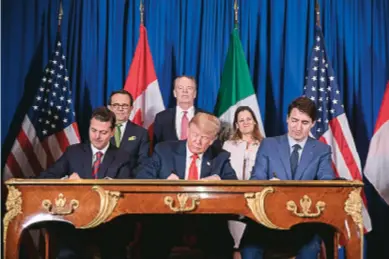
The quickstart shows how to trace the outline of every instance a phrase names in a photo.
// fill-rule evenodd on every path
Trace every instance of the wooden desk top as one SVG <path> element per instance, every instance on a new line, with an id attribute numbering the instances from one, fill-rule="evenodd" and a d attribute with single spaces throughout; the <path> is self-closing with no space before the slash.
<path id="1" fill-rule="evenodd" d="M 363 185 L 360 181 L 249 181 L 234 181 L 228 180 L 220 181 L 116 180 L 46 180 L 10 179 L 6 183 L 9 192 L 6 204 L 7 212 L 4 218 L 4 234 L 3 239 L 6 249 L 5 254 L 7 258 L 17 258 L 20 235 L 25 228 L 37 223 L 47 221 L 62 221 L 70 223 L 79 228 L 92 228 L 123 214 L 178 214 L 182 213 L 197 214 L 232 214 L 243 215 L 254 220 L 267 227 L 275 229 L 288 229 L 294 225 L 302 223 L 319 222 L 333 226 L 348 242 L 346 247 L 348 258 L 362 258 L 363 234 L 362 209 L 362 200 L 360 195 Z"/>

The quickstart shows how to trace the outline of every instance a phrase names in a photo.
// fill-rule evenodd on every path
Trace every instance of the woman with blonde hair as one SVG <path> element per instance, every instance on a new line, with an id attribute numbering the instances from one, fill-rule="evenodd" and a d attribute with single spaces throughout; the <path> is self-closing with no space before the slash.
<path id="1" fill-rule="evenodd" d="M 230 139 L 225 142 L 223 146 L 224 149 L 230 152 L 231 165 L 235 171 L 236 175 L 239 180 L 249 180 L 250 178 L 252 169 L 255 163 L 256 156 L 260 143 L 263 138 L 262 134 L 260 132 L 257 119 L 252 109 L 247 106 L 239 106 L 235 112 L 233 126 L 234 132 Z M 239 251 L 240 242 L 245 229 L 245 224 L 240 221 L 230 220 L 228 224 L 230 232 L 234 240 L 234 250 L 233 259 L 241 259 Z"/>

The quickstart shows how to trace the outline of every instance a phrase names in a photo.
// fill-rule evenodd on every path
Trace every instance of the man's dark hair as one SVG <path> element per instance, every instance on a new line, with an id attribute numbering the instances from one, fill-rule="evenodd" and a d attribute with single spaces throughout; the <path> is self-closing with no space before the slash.
<path id="1" fill-rule="evenodd" d="M 297 108 L 300 112 L 306 113 L 312 120 L 313 123 L 316 119 L 317 111 L 315 103 L 310 99 L 307 97 L 299 97 L 296 99 L 289 105 L 288 110 L 288 118 L 293 108 Z"/>
<path id="2" fill-rule="evenodd" d="M 103 106 L 95 109 L 92 114 L 91 119 L 95 119 L 102 122 L 109 122 L 111 123 L 111 127 L 109 128 L 113 129 L 115 128 L 116 118 L 115 114 L 106 107 L 104 106 Z"/>
<path id="3" fill-rule="evenodd" d="M 123 94 L 128 96 L 130 100 L 130 105 L 132 108 L 133 104 L 133 98 L 131 94 L 127 91 L 123 89 L 122 89 L 115 91 L 111 92 L 108 102 L 109 105 L 113 104 L 112 103 L 112 96 L 116 94 Z"/>

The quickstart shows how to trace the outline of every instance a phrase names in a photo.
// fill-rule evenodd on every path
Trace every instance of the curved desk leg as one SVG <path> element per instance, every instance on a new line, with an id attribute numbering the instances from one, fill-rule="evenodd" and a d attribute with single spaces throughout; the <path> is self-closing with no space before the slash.
<path id="1" fill-rule="evenodd" d="M 352 225 L 352 227 L 356 227 L 352 231 L 350 228 L 350 234 L 351 236 L 345 246 L 346 250 L 346 258 L 354 259 L 363 259 L 363 242 L 364 238 L 363 231 L 363 227 L 361 228 L 355 225 Z"/>
<path id="2" fill-rule="evenodd" d="M 9 225 L 8 230 L 5 234 L 3 241 L 4 241 L 4 258 L 6 259 L 10 259 L 19 258 L 19 253 L 21 238 L 22 230 L 19 224 L 17 224 L 14 220 L 14 225 L 12 221 Z"/>
<path id="3" fill-rule="evenodd" d="M 19 258 L 19 251 L 20 239 L 22 231 L 22 216 L 23 218 L 22 209 L 22 193 L 14 186 L 7 186 L 8 190 L 7 200 L 5 205 L 7 211 L 3 219 L 3 228 L 4 258 L 10 259 Z"/>

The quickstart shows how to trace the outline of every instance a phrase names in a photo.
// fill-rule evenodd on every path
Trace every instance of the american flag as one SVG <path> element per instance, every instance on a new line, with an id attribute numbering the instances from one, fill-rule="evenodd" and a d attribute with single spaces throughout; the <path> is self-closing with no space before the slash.
<path id="1" fill-rule="evenodd" d="M 77 124 L 75 120 L 74 106 L 72 101 L 68 73 L 66 67 L 66 60 L 60 38 L 60 34 L 58 32 L 56 42 L 55 49 L 48 64 L 44 70 L 40 85 L 34 99 L 33 104 L 25 116 L 19 133 L 8 156 L 4 170 L 4 180 L 15 177 L 22 178 L 38 176 L 44 170 L 58 159 L 69 145 L 79 143 L 80 139 Z"/>
<path id="2" fill-rule="evenodd" d="M 336 80 L 335 75 L 326 52 L 323 35 L 320 27 L 316 26 L 315 31 L 315 39 L 305 80 L 304 95 L 314 101 L 317 107 L 318 114 L 315 126 L 312 128 L 311 133 L 315 138 L 331 146 L 332 150 L 332 160 L 334 169 L 337 176 L 352 180 L 358 180 L 362 181 L 361 164 L 344 109 L 340 92 Z M 371 231 L 371 223 L 369 215 L 366 208 L 367 204 L 365 195 L 361 194 L 364 204 L 362 212 L 366 231 Z"/>
<path id="3" fill-rule="evenodd" d="M 77 124 L 75 120 L 74 106 L 71 97 L 70 84 L 68 74 L 66 67 L 66 58 L 64 54 L 59 32 L 58 32 L 54 51 L 49 62 L 44 70 L 40 85 L 34 98 L 33 104 L 28 111 L 23 120 L 20 131 L 14 142 L 12 149 L 7 159 L 3 174 L 4 180 L 17 177 L 22 178 L 38 176 L 44 170 L 56 161 L 62 154 L 69 145 L 81 142 Z M 43 237 L 41 231 L 32 229 L 27 233 L 30 233 L 23 238 L 29 254 L 35 258 L 39 258 L 44 250 L 42 239 Z"/>

